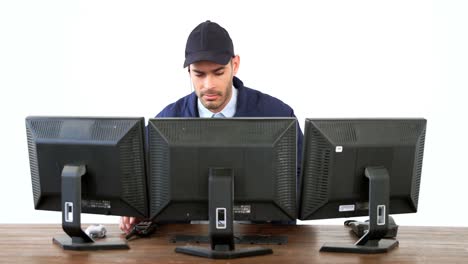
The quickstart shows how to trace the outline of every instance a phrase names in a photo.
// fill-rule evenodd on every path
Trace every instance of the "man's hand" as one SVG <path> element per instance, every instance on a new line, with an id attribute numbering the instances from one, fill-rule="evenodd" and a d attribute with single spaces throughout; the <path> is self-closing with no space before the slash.
<path id="1" fill-rule="evenodd" d="M 127 234 L 131 232 L 132 228 L 141 220 L 134 217 L 132 217 L 122 216 L 120 219 L 120 228 L 123 232 Z"/>

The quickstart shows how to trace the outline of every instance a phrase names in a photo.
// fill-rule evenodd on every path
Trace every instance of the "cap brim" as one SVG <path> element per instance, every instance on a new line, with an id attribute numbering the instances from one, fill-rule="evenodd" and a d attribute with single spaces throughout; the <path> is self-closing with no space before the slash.
<path id="1" fill-rule="evenodd" d="M 204 52 L 200 52 L 189 54 L 186 58 L 184 64 L 184 68 L 188 66 L 193 63 L 201 61 L 209 61 L 222 65 L 226 65 L 230 60 L 233 56 L 233 55 L 225 53 L 225 52 L 221 53 L 217 53 L 212 51 L 208 51 Z"/>

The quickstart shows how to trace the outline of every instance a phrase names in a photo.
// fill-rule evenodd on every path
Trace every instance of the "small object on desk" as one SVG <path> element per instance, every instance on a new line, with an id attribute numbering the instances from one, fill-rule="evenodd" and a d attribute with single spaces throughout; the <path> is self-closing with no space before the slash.
<path id="1" fill-rule="evenodd" d="M 365 222 L 362 222 L 354 220 L 348 220 L 344 222 L 344 225 L 351 228 L 354 234 L 358 236 L 359 237 L 361 237 L 368 231 L 369 227 L 369 223 L 367 219 Z M 386 234 L 383 238 L 395 238 L 397 237 L 398 229 L 398 224 L 397 226 L 393 218 L 394 217 L 389 216 L 388 219 L 388 229 Z"/>
<path id="2" fill-rule="evenodd" d="M 131 238 L 135 236 L 144 237 L 150 236 L 156 230 L 157 224 L 152 221 L 142 221 L 138 223 L 137 223 L 132 229 L 129 234 L 126 235 L 126 240 L 130 240 Z"/>
<path id="3" fill-rule="evenodd" d="M 104 238 L 106 235 L 107 231 L 105 227 L 101 224 L 97 225 L 91 225 L 86 228 L 85 233 L 90 237 L 94 239 L 97 238 Z"/>

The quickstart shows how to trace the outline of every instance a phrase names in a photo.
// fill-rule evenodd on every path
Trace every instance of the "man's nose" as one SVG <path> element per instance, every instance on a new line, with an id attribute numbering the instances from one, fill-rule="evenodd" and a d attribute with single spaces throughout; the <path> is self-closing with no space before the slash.
<path id="1" fill-rule="evenodd" d="M 208 74 L 204 79 L 204 88 L 209 89 L 214 87 L 214 76 L 210 74 Z"/>

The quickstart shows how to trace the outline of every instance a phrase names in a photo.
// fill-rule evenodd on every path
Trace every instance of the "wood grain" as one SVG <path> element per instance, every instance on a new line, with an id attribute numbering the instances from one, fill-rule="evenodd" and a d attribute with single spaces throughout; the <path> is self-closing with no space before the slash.
<path id="1" fill-rule="evenodd" d="M 396 249 L 386 254 L 369 255 L 319 252 L 321 245 L 326 242 L 346 242 L 353 243 L 356 239 L 344 226 L 317 226 L 311 225 L 285 226 L 236 224 L 235 232 L 241 234 L 254 234 L 287 235 L 289 241 L 287 245 L 267 245 L 275 251 L 273 255 L 231 260 L 212 260 L 180 254 L 174 252 L 175 247 L 183 244 L 175 244 L 170 242 L 170 238 L 177 234 L 183 234 L 202 235 L 207 234 L 207 225 L 200 225 L 178 224 L 161 226 L 153 237 L 136 239 L 129 242 L 130 250 L 94 251 L 83 252 L 65 250 L 52 243 L 52 236 L 64 235 L 60 225 L 29 224 L 8 225 L 2 224 L 0 228 L 0 263 L 214 263 L 275 263 L 279 264 L 294 263 L 402 263 L 468 263 L 468 228 L 458 227 L 404 227 L 400 226 L 398 238 L 400 244 Z M 106 225 L 109 237 L 123 237 L 117 225 Z M 248 245 L 237 245 L 237 247 L 248 247 Z M 200 246 L 209 246 L 205 244 Z"/>

